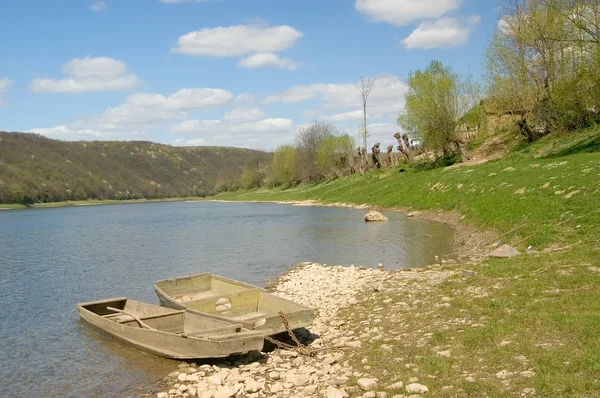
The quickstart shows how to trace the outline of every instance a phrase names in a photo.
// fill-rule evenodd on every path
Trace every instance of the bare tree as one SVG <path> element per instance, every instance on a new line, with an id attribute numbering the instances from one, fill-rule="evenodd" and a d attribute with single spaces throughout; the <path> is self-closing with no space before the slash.
<path id="1" fill-rule="evenodd" d="M 362 142 L 363 148 L 367 149 L 367 108 L 368 98 L 372 90 L 374 84 L 374 80 L 370 78 L 360 77 L 360 87 L 363 109 Z"/>

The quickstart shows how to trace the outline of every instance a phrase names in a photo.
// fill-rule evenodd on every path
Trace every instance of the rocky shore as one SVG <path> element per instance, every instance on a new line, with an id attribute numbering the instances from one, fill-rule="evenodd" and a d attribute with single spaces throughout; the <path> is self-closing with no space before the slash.
<path id="1" fill-rule="evenodd" d="M 163 391 L 155 395 L 159 398 L 184 397 L 219 398 L 238 397 L 321 397 L 332 398 L 355 397 L 398 397 L 419 396 L 430 390 L 415 377 L 404 380 L 397 379 L 392 375 L 386 380 L 379 380 L 370 373 L 371 366 L 379 365 L 367 363 L 366 358 L 359 362 L 362 366 L 358 367 L 351 363 L 357 363 L 356 356 L 371 344 L 380 343 L 386 331 L 377 326 L 386 315 L 376 310 L 367 317 L 356 317 L 347 311 L 366 297 L 381 297 L 382 305 L 390 304 L 391 299 L 386 299 L 386 290 L 419 285 L 426 291 L 453 273 L 439 269 L 426 269 L 418 272 L 408 271 L 385 271 L 352 266 L 329 266 L 312 263 L 302 263 L 270 283 L 270 292 L 312 307 L 317 311 L 313 326 L 298 333 L 300 339 L 314 355 L 304 355 L 295 350 L 269 349 L 262 353 L 254 353 L 209 364 L 181 363 L 178 369 L 164 379 Z"/>

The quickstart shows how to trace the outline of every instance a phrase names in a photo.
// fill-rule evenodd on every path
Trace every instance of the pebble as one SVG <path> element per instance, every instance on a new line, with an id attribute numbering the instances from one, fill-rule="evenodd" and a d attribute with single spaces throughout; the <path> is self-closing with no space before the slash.
<path id="1" fill-rule="evenodd" d="M 329 386 L 326 391 L 326 398 L 345 398 L 349 397 L 348 393 L 342 390 L 340 390 L 332 386 Z"/>

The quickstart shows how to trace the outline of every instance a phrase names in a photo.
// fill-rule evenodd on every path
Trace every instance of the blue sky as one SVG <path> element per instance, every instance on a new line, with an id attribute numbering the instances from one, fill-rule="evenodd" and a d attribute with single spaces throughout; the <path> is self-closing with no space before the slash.
<path id="1" fill-rule="evenodd" d="M 482 55 L 498 22 L 498 0 L 103 0 L 22 0 L 1 5 L 0 34 L 4 38 L 0 55 L 0 130 L 31 131 L 64 140 L 147 140 L 176 145 L 221 145 L 268 149 L 293 141 L 296 130 L 314 120 L 331 121 L 354 137 L 359 129 L 361 103 L 357 83 L 360 76 L 372 77 L 376 82 L 370 98 L 370 142 L 392 142 L 392 134 L 399 130 L 394 120 L 402 107 L 406 79 L 410 71 L 425 68 L 432 59 L 438 59 L 460 72 L 479 76 L 482 68 Z"/>

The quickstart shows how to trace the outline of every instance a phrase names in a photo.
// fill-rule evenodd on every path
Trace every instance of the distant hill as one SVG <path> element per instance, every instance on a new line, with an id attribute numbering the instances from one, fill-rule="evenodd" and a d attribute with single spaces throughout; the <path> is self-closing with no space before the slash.
<path id="1" fill-rule="evenodd" d="M 229 187 L 239 182 L 243 167 L 271 160 L 272 154 L 254 150 L 226 147 L 178 147 L 142 141 L 83 141 L 73 142 L 54 140 L 37 134 L 0 132 L 0 203 L 56 202 L 65 200 L 161 198 L 210 195 L 221 186 Z"/>

